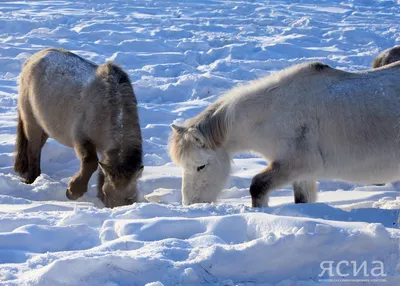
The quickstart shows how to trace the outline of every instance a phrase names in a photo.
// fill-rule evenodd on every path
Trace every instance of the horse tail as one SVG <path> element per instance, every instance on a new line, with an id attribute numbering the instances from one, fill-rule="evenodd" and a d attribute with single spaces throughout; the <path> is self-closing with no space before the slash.
<path id="1" fill-rule="evenodd" d="M 28 170 L 28 141 L 26 136 L 24 130 L 23 122 L 21 118 L 20 112 L 18 110 L 18 116 L 17 131 L 15 151 L 16 151 L 14 166 L 14 170 L 16 173 L 23 174 L 27 172 Z"/>

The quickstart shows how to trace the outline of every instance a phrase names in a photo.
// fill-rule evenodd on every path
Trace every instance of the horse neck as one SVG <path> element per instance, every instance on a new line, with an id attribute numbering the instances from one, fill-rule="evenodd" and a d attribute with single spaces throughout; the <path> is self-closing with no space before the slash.
<path id="1" fill-rule="evenodd" d="M 204 138 L 207 148 L 214 149 L 221 148 L 224 144 L 229 133 L 230 126 L 229 119 L 228 109 L 220 103 L 214 103 L 202 113 L 197 117 L 193 119 L 189 126 L 192 126 L 196 128 Z"/>
<path id="2" fill-rule="evenodd" d="M 248 122 L 249 118 L 240 113 L 240 107 L 237 103 L 233 108 L 227 111 L 226 130 L 223 147 L 228 154 L 233 155 L 234 153 L 245 152 L 250 151 L 257 136 L 253 131 L 254 131 L 252 127 Z"/>
<path id="3" fill-rule="evenodd" d="M 132 166 L 134 165 L 138 167 L 142 166 L 142 150 L 141 146 L 134 145 L 128 146 L 122 146 L 116 145 L 104 153 L 104 156 L 109 164 L 115 167 Z"/>
<path id="4" fill-rule="evenodd" d="M 119 150 L 118 155 L 121 160 L 134 154 L 142 154 L 142 139 L 140 126 L 136 104 L 131 98 L 121 98 L 118 107 L 110 113 L 110 135 L 109 139 L 110 141 L 108 150 Z"/>
<path id="5" fill-rule="evenodd" d="M 140 127 L 139 123 L 136 119 L 134 123 L 130 121 L 125 123 L 119 131 L 122 134 L 116 138 L 116 144 L 122 152 L 120 153 L 121 158 L 128 158 L 131 156 L 137 156 L 135 154 L 142 154 L 142 140 Z"/>

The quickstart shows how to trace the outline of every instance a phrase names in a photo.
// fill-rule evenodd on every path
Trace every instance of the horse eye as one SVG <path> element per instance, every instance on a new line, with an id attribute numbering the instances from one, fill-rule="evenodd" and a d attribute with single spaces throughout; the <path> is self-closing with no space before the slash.
<path id="1" fill-rule="evenodd" d="M 205 165 L 204 165 L 197 167 L 197 171 L 200 171 L 205 168 Z"/>

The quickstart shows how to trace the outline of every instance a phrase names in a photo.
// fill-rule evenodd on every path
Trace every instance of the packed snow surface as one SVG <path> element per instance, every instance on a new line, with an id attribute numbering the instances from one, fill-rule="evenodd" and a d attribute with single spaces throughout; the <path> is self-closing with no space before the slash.
<path id="1" fill-rule="evenodd" d="M 332 260 L 334 279 L 360 279 L 369 285 L 400 285 L 398 216 L 400 207 L 400 184 L 387 182 L 385 186 L 362 186 L 341 182 L 319 181 L 319 203 L 295 206 L 290 186 L 273 192 L 270 208 L 251 209 L 248 188 L 252 177 L 267 164 L 262 159 L 250 154 L 240 154 L 235 157 L 232 178 L 216 204 L 180 205 L 181 172 L 179 167 L 171 163 L 167 150 L 170 123 L 178 123 L 197 114 L 229 88 L 303 61 L 322 61 L 332 66 L 348 70 L 368 69 L 376 54 L 400 42 L 400 2 L 374 0 L 330 1 L 221 1 L 217 0 L 157 1 L 0 1 L 0 285 L 136 285 L 302 285 L 329 284 L 323 279 L 333 279 L 326 271 L 321 277 L 321 263 Z M 35 52 L 46 47 L 62 47 L 100 64 L 110 59 L 121 65 L 130 75 L 139 103 L 140 118 L 144 140 L 145 171 L 140 183 L 141 203 L 114 209 L 105 209 L 96 197 L 96 178 L 91 179 L 89 192 L 77 202 L 68 201 L 65 196 L 66 184 L 79 167 L 79 162 L 71 149 L 49 139 L 42 153 L 42 175 L 31 185 L 24 185 L 12 171 L 16 121 L 17 82 L 22 63 Z M 380 261 L 384 267 L 384 275 L 377 277 L 370 275 L 375 261 Z M 351 261 L 365 269 L 352 276 Z M 335 266 L 344 262 L 338 273 Z"/>

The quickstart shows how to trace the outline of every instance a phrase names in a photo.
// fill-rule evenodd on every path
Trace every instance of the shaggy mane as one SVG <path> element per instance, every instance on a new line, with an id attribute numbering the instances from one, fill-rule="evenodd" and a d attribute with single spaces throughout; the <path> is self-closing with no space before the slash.
<path id="1" fill-rule="evenodd" d="M 230 125 L 227 110 L 227 106 L 222 97 L 222 99 L 210 104 L 205 110 L 195 117 L 187 120 L 184 126 L 186 130 L 185 132 L 172 132 L 169 144 L 171 157 L 174 162 L 179 163 L 181 159 L 185 154 L 193 143 L 190 139 L 190 134 L 196 134 L 204 139 L 204 146 L 205 148 L 214 150 L 220 147 L 224 144 Z"/>
<path id="2" fill-rule="evenodd" d="M 110 62 L 106 62 L 105 64 L 98 67 L 96 72 L 101 87 L 105 92 L 105 103 L 112 112 L 111 119 L 116 141 L 118 146 L 106 152 L 113 156 L 112 160 L 118 159 L 120 161 L 113 163 L 119 165 L 123 170 L 120 172 L 132 172 L 138 169 L 142 164 L 142 140 L 139 123 L 139 119 L 137 111 L 137 102 L 131 82 L 127 73 L 117 64 Z M 134 131 L 127 132 L 125 126 L 135 126 Z M 116 155 L 115 150 L 119 150 Z M 112 106 L 115 108 L 110 108 Z"/>
<path id="3" fill-rule="evenodd" d="M 172 131 L 169 142 L 169 149 L 172 160 L 178 164 L 181 160 L 188 152 L 193 143 L 190 139 L 190 134 L 200 135 L 204 140 L 204 147 L 208 149 L 216 149 L 223 146 L 228 132 L 231 127 L 232 118 L 235 112 L 235 106 L 242 100 L 262 90 L 265 92 L 271 91 L 285 85 L 289 82 L 294 80 L 299 76 L 309 75 L 335 71 L 342 72 L 332 68 L 328 65 L 317 62 L 304 63 L 293 66 L 268 76 L 234 88 L 223 95 L 215 102 L 210 104 L 207 108 L 195 117 L 187 120 L 184 125 L 185 131 L 178 132 Z"/>

